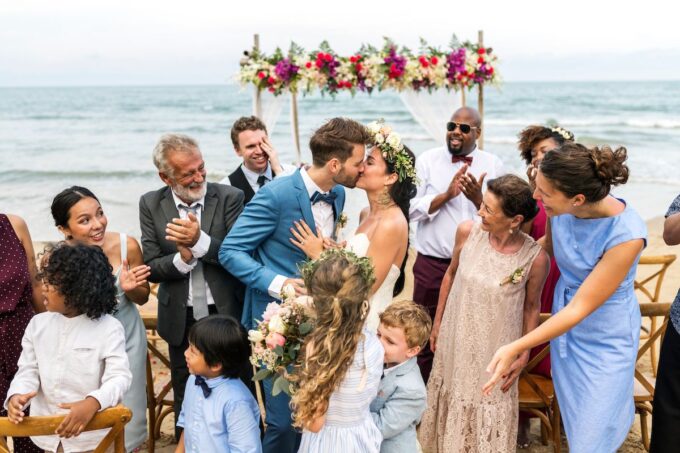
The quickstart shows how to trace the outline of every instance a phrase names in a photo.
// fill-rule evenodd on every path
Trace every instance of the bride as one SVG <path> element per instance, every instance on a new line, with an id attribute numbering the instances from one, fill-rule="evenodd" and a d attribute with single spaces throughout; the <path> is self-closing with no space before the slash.
<path id="1" fill-rule="evenodd" d="M 379 315 L 404 288 L 404 271 L 409 243 L 409 227 L 408 216 L 410 200 L 416 194 L 415 173 L 415 156 L 401 141 L 400 137 L 381 121 L 369 124 L 368 129 L 373 139 L 372 146 L 367 154 L 364 171 L 357 180 L 356 187 L 365 190 L 370 205 L 361 212 L 359 225 L 355 233 L 344 246 L 360 256 L 367 256 L 371 258 L 375 271 L 376 280 L 371 290 L 370 311 L 366 322 L 369 330 L 376 332 L 379 322 Z M 291 242 L 301 249 L 310 259 L 317 259 L 325 248 L 341 246 L 328 238 L 324 238 L 321 233 L 315 234 L 304 221 L 295 222 L 295 228 L 291 228 Z"/>

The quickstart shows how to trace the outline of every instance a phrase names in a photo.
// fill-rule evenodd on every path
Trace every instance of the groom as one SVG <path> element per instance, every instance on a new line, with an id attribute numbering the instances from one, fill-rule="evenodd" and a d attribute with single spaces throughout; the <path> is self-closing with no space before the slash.
<path id="1" fill-rule="evenodd" d="M 223 266 L 247 286 L 242 321 L 246 328 L 252 328 L 254 319 L 260 319 L 268 303 L 279 298 L 282 287 L 291 283 L 299 294 L 306 293 L 303 282 L 299 277 L 297 265 L 306 259 L 304 253 L 290 242 L 292 222 L 302 219 L 312 228 L 320 227 L 325 237 L 331 237 L 336 222 L 344 206 L 345 194 L 342 186 L 353 188 L 364 168 L 365 146 L 371 138 L 365 127 L 356 121 L 344 118 L 334 118 L 319 128 L 310 139 L 312 167 L 300 169 L 288 177 L 278 178 L 261 188 L 246 207 L 221 245 L 218 258 Z M 267 428 L 263 442 L 263 453 L 293 453 L 297 451 L 300 437 L 291 427 L 290 398 L 282 392 L 275 397 L 271 396 L 272 382 L 270 378 L 264 382 L 266 405 L 266 420 Z"/>

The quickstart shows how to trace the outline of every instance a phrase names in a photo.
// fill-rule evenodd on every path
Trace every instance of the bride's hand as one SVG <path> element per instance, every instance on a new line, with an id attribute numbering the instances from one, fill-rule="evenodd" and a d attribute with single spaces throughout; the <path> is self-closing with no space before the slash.
<path id="1" fill-rule="evenodd" d="M 319 257 L 324 250 L 324 237 L 321 228 L 317 225 L 318 234 L 314 233 L 304 220 L 294 221 L 295 228 L 290 228 L 291 233 L 294 237 L 289 241 L 302 250 L 309 258 L 314 260 L 319 258 Z"/>
<path id="2" fill-rule="evenodd" d="M 330 249 L 341 249 L 346 247 L 347 241 L 343 241 L 339 243 L 334 240 L 333 239 L 328 237 L 324 237 L 323 240 L 323 245 L 325 250 Z"/>

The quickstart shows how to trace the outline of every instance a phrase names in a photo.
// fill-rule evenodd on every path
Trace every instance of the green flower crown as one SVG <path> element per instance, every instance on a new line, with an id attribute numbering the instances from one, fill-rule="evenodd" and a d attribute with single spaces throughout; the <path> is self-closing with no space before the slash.
<path id="1" fill-rule="evenodd" d="M 352 265 L 358 266 L 362 277 L 366 282 L 368 287 L 372 287 L 375 280 L 374 268 L 369 257 L 360 257 L 351 251 L 344 249 L 339 249 L 333 248 L 324 251 L 317 260 L 307 260 L 298 266 L 300 274 L 307 286 L 319 264 L 333 257 L 338 256 L 343 257 Z"/>
<path id="2" fill-rule="evenodd" d="M 380 149 L 384 159 L 394 166 L 400 182 L 407 178 L 411 178 L 415 184 L 417 179 L 415 169 L 411 158 L 406 151 L 399 135 L 393 131 L 391 127 L 385 124 L 383 119 L 371 122 L 366 128 L 372 137 L 373 144 Z"/>

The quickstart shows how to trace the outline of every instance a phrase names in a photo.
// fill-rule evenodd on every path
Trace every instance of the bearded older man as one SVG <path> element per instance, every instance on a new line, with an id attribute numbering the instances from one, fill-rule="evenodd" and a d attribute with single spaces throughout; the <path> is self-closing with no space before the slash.
<path id="1" fill-rule="evenodd" d="M 151 267 L 149 281 L 160 283 L 158 294 L 158 333 L 168 343 L 171 366 L 171 377 L 174 393 L 174 408 L 176 417 L 180 415 L 186 382 L 189 374 L 184 356 L 188 343 L 187 336 L 189 329 L 197 320 L 214 313 L 227 314 L 239 319 L 242 311 L 244 289 L 240 282 L 222 267 L 218 260 L 218 251 L 222 242 L 243 209 L 245 196 L 242 191 L 233 187 L 207 182 L 205 164 L 197 142 L 188 136 L 180 134 L 164 134 L 153 150 L 153 162 L 165 187 L 141 196 L 139 208 L 144 262 Z M 181 433 L 177 428 L 176 437 Z"/>

